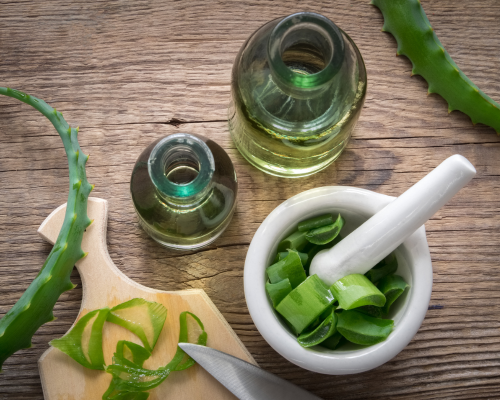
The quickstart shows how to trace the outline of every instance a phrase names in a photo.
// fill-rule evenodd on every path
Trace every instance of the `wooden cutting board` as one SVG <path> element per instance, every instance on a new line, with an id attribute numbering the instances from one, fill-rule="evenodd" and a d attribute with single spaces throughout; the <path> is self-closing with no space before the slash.
<path id="1" fill-rule="evenodd" d="M 162 303 L 168 310 L 166 322 L 152 355 L 144 364 L 144 368 L 155 369 L 166 364 L 172 359 L 177 346 L 179 331 L 179 314 L 183 311 L 194 312 L 202 321 L 208 336 L 208 346 L 233 355 L 251 363 L 256 364 L 249 352 L 203 290 L 199 289 L 167 292 L 151 289 L 135 282 L 122 273 L 111 260 L 107 250 L 106 237 L 108 207 L 106 199 L 90 198 L 88 204 L 88 216 L 95 221 L 87 230 L 83 237 L 82 248 L 89 254 L 76 264 L 82 280 L 83 296 L 81 308 L 77 320 L 90 311 L 107 306 L 111 307 L 135 297 L 141 297 L 147 300 Z M 90 370 L 82 366 L 61 351 L 51 347 L 40 358 L 39 367 L 45 400 L 96 400 L 101 399 L 111 380 L 111 375 L 103 371 Z M 236 399 L 233 395 L 203 369 L 196 365 L 190 369 L 172 373 L 160 386 L 150 391 L 150 400 L 174 399 L 178 400 L 213 399 Z M 138 338 L 126 329 L 111 323 L 105 323 L 103 331 L 103 348 L 106 365 L 111 364 L 113 354 L 118 340 L 127 340 L 141 344 Z M 50 243 L 54 243 L 62 225 L 66 205 L 63 205 L 50 214 L 40 227 L 38 233 Z"/>

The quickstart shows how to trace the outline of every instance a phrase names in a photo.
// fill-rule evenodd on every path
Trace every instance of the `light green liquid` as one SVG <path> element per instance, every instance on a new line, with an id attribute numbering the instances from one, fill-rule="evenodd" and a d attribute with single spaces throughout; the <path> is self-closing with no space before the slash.
<path id="1" fill-rule="evenodd" d="M 295 135 L 284 135 L 266 127 L 259 123 L 243 103 L 239 96 L 234 95 L 229 108 L 229 127 L 234 143 L 242 155 L 253 165 L 259 169 L 272 175 L 284 177 L 301 177 L 313 174 L 325 168 L 334 162 L 340 155 L 346 146 L 358 119 L 363 102 L 366 86 L 364 82 L 359 82 L 354 104 L 340 121 L 319 132 L 313 121 L 311 130 L 301 130 Z"/>

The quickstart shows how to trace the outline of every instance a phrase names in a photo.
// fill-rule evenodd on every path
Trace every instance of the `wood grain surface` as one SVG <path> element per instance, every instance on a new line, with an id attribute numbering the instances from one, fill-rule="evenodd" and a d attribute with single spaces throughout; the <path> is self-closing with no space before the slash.
<path id="1" fill-rule="evenodd" d="M 427 96 L 427 84 L 419 77 L 410 77 L 411 65 L 407 58 L 397 57 L 394 37 L 381 32 L 382 14 L 365 0 L 194 1 L 150 0 L 80 1 L 0 0 L 0 85 L 20 89 L 41 98 L 62 112 L 71 125 L 80 125 L 80 145 L 89 154 L 88 179 L 97 186 L 93 195 L 109 200 L 108 246 L 112 259 L 122 271 L 137 282 L 161 290 L 203 288 L 239 336 L 260 366 L 326 399 L 500 399 L 500 197 L 500 138 L 488 126 L 473 126 L 467 116 L 456 111 L 448 115 L 446 102 L 437 95 Z M 454 152 L 466 156 L 477 167 L 478 176 L 426 225 L 434 269 L 434 283 L 431 307 L 418 334 L 403 352 L 390 362 L 370 372 L 349 376 L 333 377 L 307 372 L 281 358 L 261 337 L 248 314 L 243 293 L 243 264 L 250 240 L 262 220 L 282 201 L 304 190 L 324 185 L 353 185 L 391 195 L 400 194 Z M 336 164 L 312 177 L 294 180 L 270 177 L 250 166 L 239 154 L 229 138 L 226 119 L 232 63 L 241 45 L 255 29 L 274 18 L 304 10 L 322 13 L 333 20 L 353 38 L 365 59 L 368 75 L 368 95 L 352 141 Z M 164 249 L 151 240 L 138 225 L 129 194 L 129 178 L 136 158 L 147 144 L 171 132 L 196 132 L 214 139 L 226 149 L 235 164 L 240 184 L 237 213 L 226 232 L 212 245 L 198 252 L 179 253 Z M 50 123 L 33 109 L 12 99 L 0 98 L 0 317 L 9 310 L 36 275 L 51 248 L 36 233 L 38 226 L 52 210 L 67 200 L 67 165 L 60 139 Z M 488 95 L 500 102 L 500 4 L 497 0 L 453 1 L 421 1 L 439 38 L 461 69 Z M 80 286 L 61 297 L 53 312 L 58 319 L 42 327 L 33 339 L 33 348 L 18 352 L 6 362 L 0 380 L 0 399 L 42 399 L 37 360 L 48 347 L 48 341 L 65 333 L 77 316 L 82 296 L 80 279 L 75 270 L 72 280 Z"/>

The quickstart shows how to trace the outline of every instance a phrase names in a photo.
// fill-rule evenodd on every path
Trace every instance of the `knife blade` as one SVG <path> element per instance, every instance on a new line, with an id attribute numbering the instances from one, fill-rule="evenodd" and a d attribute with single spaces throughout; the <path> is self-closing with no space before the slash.
<path id="1" fill-rule="evenodd" d="M 188 343 L 179 343 L 178 345 L 191 357 L 216 379 L 237 397 L 241 400 L 321 400 L 320 398 L 291 383 L 247 362 L 223 352 L 204 346 Z"/>

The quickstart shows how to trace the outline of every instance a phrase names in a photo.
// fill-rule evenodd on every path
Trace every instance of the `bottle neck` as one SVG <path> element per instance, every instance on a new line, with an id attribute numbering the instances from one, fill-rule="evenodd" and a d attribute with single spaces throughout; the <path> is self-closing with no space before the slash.
<path id="1" fill-rule="evenodd" d="M 344 60 L 345 46 L 342 33 L 334 23 L 324 16 L 313 13 L 304 12 L 291 15 L 280 21 L 272 31 L 268 41 L 267 56 L 273 78 L 277 85 L 286 93 L 296 97 L 302 97 L 301 95 L 312 95 L 325 89 L 340 70 Z"/>
<path id="2" fill-rule="evenodd" d="M 148 160 L 148 169 L 149 175 L 160 197 L 172 206 L 179 208 L 189 208 L 203 201 L 209 193 L 213 185 L 212 180 L 215 168 L 214 158 L 212 153 L 204 141 L 193 135 L 185 133 L 176 133 L 168 136 L 161 140 L 153 149 Z"/>

